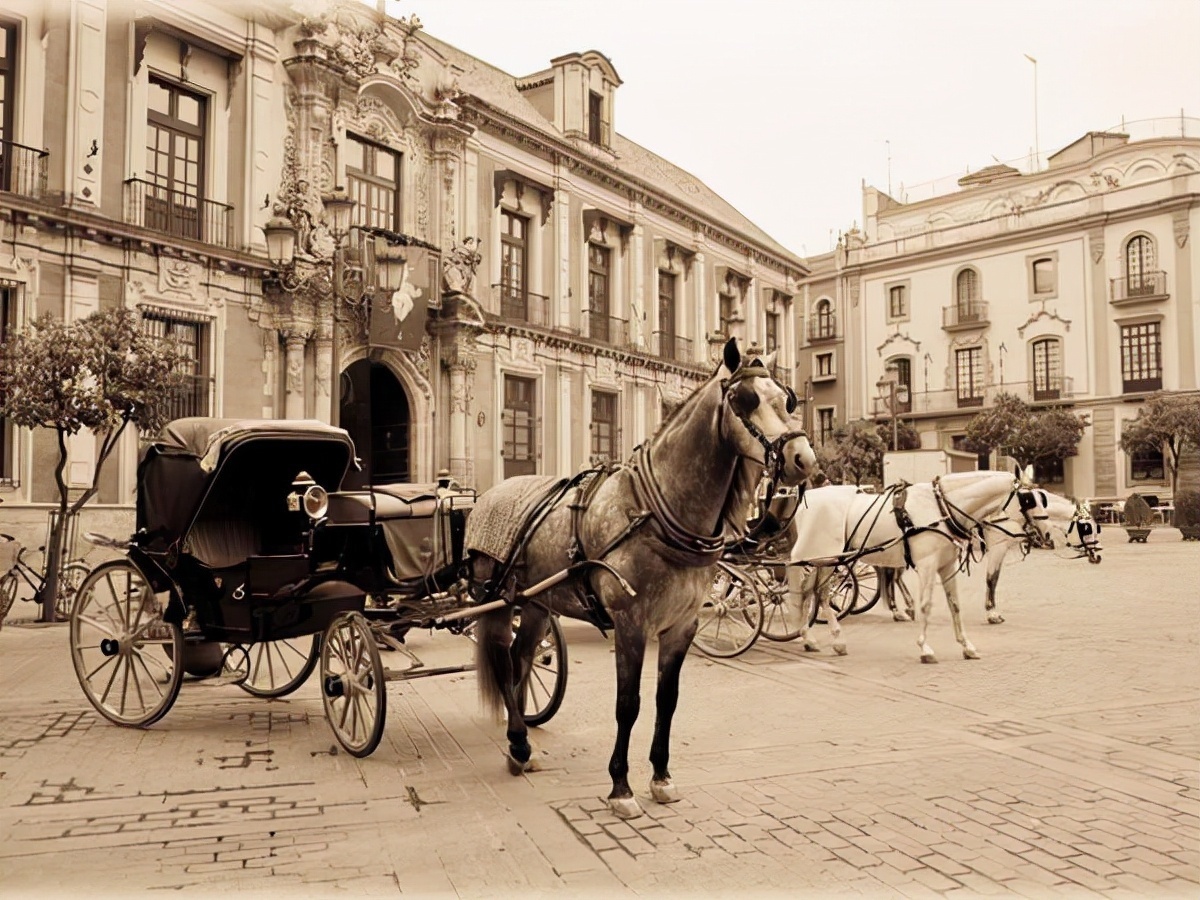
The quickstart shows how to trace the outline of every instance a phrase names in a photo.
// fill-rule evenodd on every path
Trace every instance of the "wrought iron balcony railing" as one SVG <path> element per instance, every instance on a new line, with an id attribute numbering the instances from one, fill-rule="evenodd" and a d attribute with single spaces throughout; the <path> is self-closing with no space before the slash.
<path id="1" fill-rule="evenodd" d="M 840 336 L 838 326 L 837 317 L 831 315 L 812 318 L 808 320 L 807 328 L 808 342 L 813 343 L 836 340 Z"/>
<path id="2" fill-rule="evenodd" d="M 499 318 L 508 322 L 532 325 L 544 328 L 550 328 L 550 319 L 549 298 L 543 295 L 535 294 L 507 284 L 494 284 L 491 289 L 499 295 Z"/>
<path id="3" fill-rule="evenodd" d="M 970 301 L 952 305 L 943 308 L 943 329 L 949 331 L 985 327 L 990 324 L 989 317 L 988 303 L 984 301 Z"/>
<path id="4" fill-rule="evenodd" d="M 133 177 L 125 182 L 126 222 L 175 237 L 181 237 L 227 248 L 233 248 L 233 207 Z"/>
<path id="5" fill-rule="evenodd" d="M 190 417 L 206 417 L 211 415 L 211 400 L 216 379 L 210 376 L 192 375 L 181 388 L 168 399 L 167 406 L 169 413 L 168 420 Z"/>
<path id="6" fill-rule="evenodd" d="M 900 415 L 950 412 L 960 409 L 980 408 L 993 405 L 998 395 L 1003 393 L 1014 394 L 1028 403 L 1042 403 L 1073 400 L 1075 396 L 1072 376 L 1052 376 L 1044 380 L 1017 382 L 995 383 L 979 386 L 965 387 L 961 392 L 955 388 L 937 391 L 915 392 L 910 395 L 908 410 L 900 409 Z M 874 411 L 876 416 L 888 416 L 887 401 L 874 397 Z"/>
<path id="7" fill-rule="evenodd" d="M 49 151 L 36 149 L 7 140 L 1 140 L 0 145 L 0 190 L 38 199 L 44 195 L 46 188 L 47 170 Z"/>
<path id="8" fill-rule="evenodd" d="M 629 323 L 619 318 L 611 316 L 604 312 L 588 310 L 584 312 L 587 325 L 587 336 L 596 341 L 615 346 L 629 346 Z"/>
<path id="9" fill-rule="evenodd" d="M 1166 272 L 1159 270 L 1111 279 L 1111 303 L 1116 304 L 1146 300 L 1160 300 L 1168 297 Z"/>
<path id="10" fill-rule="evenodd" d="M 689 362 L 693 361 L 692 340 L 668 332 L 654 331 L 656 354 L 662 358 L 680 362 Z"/>

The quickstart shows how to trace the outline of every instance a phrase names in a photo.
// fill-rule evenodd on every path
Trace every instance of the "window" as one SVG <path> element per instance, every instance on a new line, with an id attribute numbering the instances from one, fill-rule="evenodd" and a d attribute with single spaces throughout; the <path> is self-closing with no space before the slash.
<path id="1" fill-rule="evenodd" d="M 832 378 L 835 374 L 833 352 L 816 354 L 815 359 L 815 370 L 814 377 L 818 379 L 825 378 Z"/>
<path id="2" fill-rule="evenodd" d="M 979 299 L 979 292 L 978 273 L 973 269 L 967 268 L 958 273 L 956 280 L 956 301 L 960 311 L 968 309 Z"/>
<path id="3" fill-rule="evenodd" d="M 1160 482 L 1164 481 L 1166 471 L 1163 452 L 1160 448 L 1143 450 L 1129 455 L 1130 461 L 1130 482 Z"/>
<path id="4" fill-rule="evenodd" d="M 1138 392 L 1162 389 L 1161 349 L 1160 322 L 1151 322 L 1121 326 L 1121 351 L 1123 392 Z"/>
<path id="5" fill-rule="evenodd" d="M 588 283 L 589 311 L 589 334 L 593 339 L 608 342 L 611 336 L 610 319 L 610 298 L 609 294 L 610 280 L 611 251 L 606 247 L 593 243 L 588 243 L 589 278 Z"/>
<path id="6" fill-rule="evenodd" d="M 896 391 L 896 413 L 912 412 L 912 392 L 911 359 L 907 357 L 894 357 L 886 363 L 887 367 L 895 370 L 897 386 Z"/>
<path id="7" fill-rule="evenodd" d="M 506 375 L 504 379 L 504 407 L 502 415 L 502 450 L 504 461 L 504 477 L 536 473 L 536 421 L 534 408 L 535 379 Z"/>
<path id="8" fill-rule="evenodd" d="M 617 423 L 617 395 L 609 392 L 593 391 L 592 395 L 591 424 L 591 465 L 617 461 L 619 450 L 619 431 Z"/>
<path id="9" fill-rule="evenodd" d="M 776 351 L 779 347 L 779 322 L 780 318 L 778 314 L 768 312 L 765 317 L 765 331 L 764 336 L 765 352 L 769 354 Z"/>
<path id="10" fill-rule="evenodd" d="M 0 281 L 0 344 L 7 342 L 12 335 L 16 325 L 15 319 L 16 313 L 17 283 Z M 12 458 L 13 436 L 13 428 L 7 420 L 0 420 L 0 481 L 11 482 L 14 466 Z"/>
<path id="11" fill-rule="evenodd" d="M 813 339 L 828 339 L 835 336 L 835 323 L 832 302 L 826 299 L 818 301 L 816 308 Z"/>
<path id="12" fill-rule="evenodd" d="M 348 133 L 345 148 L 347 188 L 350 198 L 355 201 L 353 225 L 383 228 L 393 231 L 400 231 L 400 155 L 391 150 Z"/>
<path id="13" fill-rule="evenodd" d="M 1060 459 L 1052 459 L 1034 463 L 1034 479 L 1039 485 L 1056 484 L 1062 484 L 1065 480 L 1064 460 Z"/>
<path id="14" fill-rule="evenodd" d="M 736 301 L 733 293 L 721 292 L 718 295 L 719 307 L 720 333 L 727 337 L 732 335 L 732 324 L 734 320 L 736 308 Z"/>
<path id="15" fill-rule="evenodd" d="M 6 143 L 14 140 L 14 113 L 16 72 L 17 26 L 0 22 L 0 143 L 0 190 L 11 190 L 15 188 L 14 169 L 15 163 L 13 156 L 15 149 Z"/>
<path id="16" fill-rule="evenodd" d="M 209 368 L 209 325 L 207 321 L 156 309 L 143 311 L 143 330 L 152 337 L 174 341 L 184 358 L 183 367 L 186 378 L 185 385 L 169 403 L 169 419 L 211 415 L 211 399 L 214 381 Z"/>
<path id="17" fill-rule="evenodd" d="M 1055 293 L 1056 288 L 1056 270 L 1055 259 L 1048 257 L 1043 257 L 1033 261 L 1032 268 L 1033 294 L 1038 295 Z"/>
<path id="18" fill-rule="evenodd" d="M 658 294 L 659 354 L 666 359 L 677 359 L 675 324 L 676 320 L 676 298 L 677 276 L 669 272 L 658 270 Z"/>
<path id="19" fill-rule="evenodd" d="M 501 317 L 519 321 L 528 321 L 527 271 L 527 246 L 526 239 L 528 219 L 506 210 L 501 210 Z"/>
<path id="20" fill-rule="evenodd" d="M 601 94 L 594 92 L 589 92 L 588 121 L 588 140 L 597 144 L 603 143 L 602 117 L 603 99 Z"/>
<path id="21" fill-rule="evenodd" d="M 148 89 L 148 118 L 144 193 L 142 209 L 145 228 L 172 235 L 199 240 L 203 239 L 201 209 L 203 202 L 206 99 L 179 86 L 151 76 Z"/>
<path id="22" fill-rule="evenodd" d="M 908 314 L 907 299 L 907 289 L 905 285 L 895 285 L 889 288 L 888 311 L 888 319 L 902 319 L 906 318 Z"/>
<path id="23" fill-rule="evenodd" d="M 1058 399 L 1061 395 L 1062 382 L 1061 342 L 1053 337 L 1035 341 L 1032 346 L 1033 362 L 1033 397 L 1034 401 Z"/>
<path id="24" fill-rule="evenodd" d="M 817 427 L 819 443 L 823 445 L 833 439 L 835 425 L 834 410 L 831 406 L 826 408 L 819 408 L 817 411 Z"/>
<path id="25" fill-rule="evenodd" d="M 1127 285 L 1127 296 L 1137 296 L 1156 293 L 1156 256 L 1155 245 L 1149 236 L 1139 235 L 1132 238 L 1126 245 L 1125 262 Z"/>
<path id="26" fill-rule="evenodd" d="M 961 407 L 983 406 L 984 384 L 982 362 L 982 348 L 977 347 L 955 351 L 956 371 L 957 405 Z"/>

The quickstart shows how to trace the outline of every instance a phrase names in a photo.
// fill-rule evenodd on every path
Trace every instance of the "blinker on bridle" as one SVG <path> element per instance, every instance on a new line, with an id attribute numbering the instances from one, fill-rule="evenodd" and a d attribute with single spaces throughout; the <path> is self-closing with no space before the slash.
<path id="1" fill-rule="evenodd" d="M 736 404 L 730 401 L 730 394 L 744 381 L 754 378 L 768 378 L 784 390 L 787 398 L 785 408 L 789 415 L 794 412 L 798 404 L 798 399 L 793 389 L 776 381 L 759 358 L 754 358 L 739 367 L 729 378 L 720 380 L 723 400 L 718 415 L 722 416 L 726 405 L 731 407 L 734 414 L 750 434 L 764 448 L 763 464 L 774 483 L 784 463 L 782 448 L 793 439 L 806 436 L 804 429 L 787 431 L 772 441 L 749 419 L 748 412 L 752 412 L 758 405 L 757 394 L 753 406 L 745 413 Z M 722 424 L 718 421 L 718 430 Z"/>

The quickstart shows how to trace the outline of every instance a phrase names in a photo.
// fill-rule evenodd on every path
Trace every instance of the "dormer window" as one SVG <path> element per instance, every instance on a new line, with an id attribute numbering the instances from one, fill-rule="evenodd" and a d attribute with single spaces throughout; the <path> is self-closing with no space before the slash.
<path id="1" fill-rule="evenodd" d="M 603 98 L 601 94 L 591 91 L 589 95 L 588 118 L 588 138 L 590 142 L 598 144 L 603 143 L 602 120 Z"/>

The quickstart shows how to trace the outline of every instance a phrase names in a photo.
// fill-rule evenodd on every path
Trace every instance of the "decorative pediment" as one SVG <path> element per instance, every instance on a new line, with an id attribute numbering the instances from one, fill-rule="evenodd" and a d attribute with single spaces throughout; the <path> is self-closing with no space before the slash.
<path id="1" fill-rule="evenodd" d="M 883 358 L 886 349 L 888 356 L 911 354 L 916 355 L 920 350 L 921 343 L 907 335 L 896 331 L 885 339 L 877 348 L 877 355 Z"/>
<path id="2" fill-rule="evenodd" d="M 618 238 L 621 244 L 622 250 L 626 250 L 633 223 L 608 210 L 589 206 L 583 209 L 582 215 L 585 240 L 589 242 L 602 243 L 609 243 L 613 237 Z"/>
<path id="3" fill-rule="evenodd" d="M 542 220 L 541 224 L 545 225 L 549 218 L 554 202 L 555 190 L 548 182 L 527 174 L 510 169 L 500 169 L 495 171 L 493 178 L 494 196 L 494 206 L 499 207 L 503 200 L 506 184 L 513 182 L 518 206 L 522 201 L 524 193 L 528 188 L 536 191 L 540 197 Z"/>
<path id="4" fill-rule="evenodd" d="M 1054 322 L 1059 323 L 1063 332 L 1069 331 L 1071 322 L 1061 317 L 1057 313 L 1041 309 L 1031 315 L 1029 319 L 1023 324 L 1018 327 L 1018 333 L 1023 339 L 1026 329 L 1040 320 L 1048 320 L 1047 324 Z"/>

